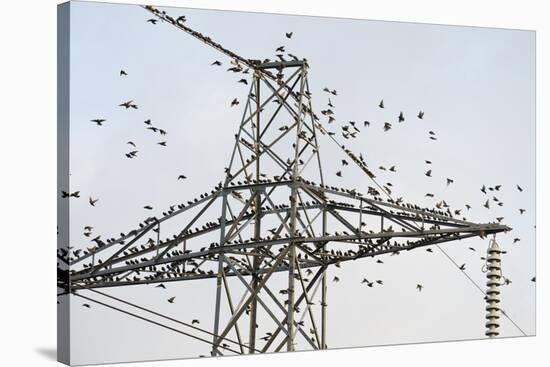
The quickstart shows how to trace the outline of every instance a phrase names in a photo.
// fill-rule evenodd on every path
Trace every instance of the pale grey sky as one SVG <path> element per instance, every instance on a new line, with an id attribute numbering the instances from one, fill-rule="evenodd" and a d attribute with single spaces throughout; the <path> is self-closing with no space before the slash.
<path id="1" fill-rule="evenodd" d="M 535 275 L 535 33 L 526 31 L 201 10 L 164 8 L 170 15 L 187 15 L 187 24 L 247 58 L 274 58 L 275 48 L 285 44 L 287 51 L 309 60 L 309 80 L 316 112 L 326 108 L 328 95 L 321 90 L 326 86 L 339 90 L 337 97 L 332 96 L 337 118 L 333 131 L 349 120 L 372 122 L 352 141 L 345 140 L 352 150 L 362 153 L 371 167 L 397 165 L 397 175 L 375 169 L 380 182 L 393 182 L 395 196 L 430 207 L 443 198 L 473 221 L 489 222 L 500 216 L 515 230 L 497 237 L 503 250 L 503 273 L 513 282 L 502 290 L 502 307 L 530 335 L 535 334 L 535 284 L 529 280 Z M 235 97 L 244 102 L 248 88 L 236 82 L 241 76 L 226 72 L 230 60 L 168 24 L 149 24 L 150 14 L 138 6 L 75 2 L 71 6 L 71 191 L 80 190 L 83 198 L 71 202 L 71 246 L 90 246 L 82 232 L 84 225 L 94 225 L 94 233 L 109 238 L 132 229 L 149 214 L 142 206 L 154 205 L 156 214 L 214 187 L 223 177 L 223 167 L 227 165 L 244 104 L 230 109 L 229 102 Z M 429 253 L 421 249 L 396 256 L 384 256 L 385 265 L 376 264 L 374 258 L 350 263 L 329 271 L 329 280 L 337 274 L 343 281 L 328 284 L 329 348 L 479 338 L 484 338 L 485 308 L 481 293 L 439 252 Z M 82 300 L 75 297 L 71 304 L 72 354 L 74 364 L 187 357 L 209 354 L 209 346 L 98 306 L 81 308 Z M 199 317 L 202 326 L 210 330 L 214 311 L 215 280 L 172 283 L 163 294 L 150 285 L 105 291 L 188 322 Z M 320 140 L 326 183 L 366 191 L 370 181 L 357 167 L 344 168 L 342 179 L 335 176 L 344 154 L 325 137 Z M 485 284 L 480 258 L 489 241 L 475 238 L 443 246 L 459 264 L 467 263 L 467 272 L 480 286 Z M 482 207 L 487 197 L 480 192 L 481 185 L 503 185 L 499 196 L 506 205 L 488 210 Z M 166 149 L 155 144 L 161 139 L 144 129 L 144 119 L 168 131 Z M 367 289 L 359 283 L 363 277 L 384 280 L 384 286 Z M 502 319 L 501 336 L 521 335 L 506 319 Z M 130 150 L 128 139 L 137 143 L 138 157 L 129 161 L 123 154 Z M 139 106 L 139 110 L 124 110 L 117 105 L 132 98 Z M 433 179 L 426 178 L 424 159 L 433 160 Z M 407 121 L 397 126 L 398 111 L 404 111 Z M 391 121 L 395 128 L 384 134 L 383 122 Z M 95 208 L 87 203 L 88 195 L 99 198 Z M 438 141 L 428 140 L 428 130 L 437 132 Z M 100 128 L 89 120 L 107 118 Z M 209 65 L 216 59 L 224 63 L 219 69 Z M 424 121 L 414 117 L 420 109 L 425 111 Z M 452 177 L 456 183 L 446 188 L 446 177 Z M 174 295 L 179 301 L 172 305 L 165 300 Z M 383 111 L 376 106 L 383 97 L 386 107 Z M 182 173 L 190 178 L 184 182 L 175 180 Z M 425 284 L 421 294 L 415 289 L 416 283 Z M 121 68 L 129 72 L 127 78 L 118 76 Z M 291 40 L 284 38 L 287 31 L 295 32 Z M 425 197 L 426 191 L 437 195 L 432 199 Z M 521 194 L 515 188 L 517 183 L 525 189 Z M 518 244 L 511 244 L 514 237 L 522 238 Z M 464 202 L 473 206 L 467 213 Z"/>

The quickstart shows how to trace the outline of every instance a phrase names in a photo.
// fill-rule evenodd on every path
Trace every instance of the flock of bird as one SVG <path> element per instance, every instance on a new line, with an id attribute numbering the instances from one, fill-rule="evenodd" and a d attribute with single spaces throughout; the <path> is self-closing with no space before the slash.
<path id="1" fill-rule="evenodd" d="M 161 266 L 152 265 L 141 271 L 149 275 L 141 277 L 139 270 L 132 280 L 162 280 L 185 275 L 198 276 L 215 274 L 212 270 L 201 270 L 201 265 L 191 259 L 187 263 L 192 269 L 184 269 L 185 263 Z M 444 200 L 437 201 L 434 208 L 421 208 L 413 204 L 404 204 L 402 198 L 394 199 L 391 196 L 393 185 L 390 181 L 381 186 L 389 198 L 383 199 L 379 190 L 369 187 L 369 192 L 377 201 L 383 201 L 407 208 L 418 208 L 434 214 L 451 218 L 462 215 L 462 209 L 471 210 L 472 204 L 464 204 L 464 208 L 453 208 Z M 149 261 L 145 254 L 153 251 L 159 245 L 167 244 L 176 239 L 175 234 L 173 238 L 167 238 L 157 243 L 154 239 L 150 238 L 140 247 L 129 248 L 121 254 L 119 260 L 124 261 L 127 266 Z M 88 256 L 98 249 L 115 244 L 124 244 L 124 240 L 112 238 L 103 241 L 100 236 L 95 236 L 92 240 L 96 245 L 86 249 L 75 249 L 71 247 L 58 250 L 58 255 L 70 262 L 75 261 Z M 336 266 L 340 267 L 339 259 L 356 257 L 368 251 L 369 245 L 376 245 L 371 239 L 359 243 L 359 250 L 330 250 L 325 254 Z M 505 204 L 499 196 L 503 185 L 483 185 L 480 190 L 486 197 L 481 205 L 490 211 L 492 204 L 501 207 Z M 163 218 L 170 216 L 190 205 L 194 205 L 211 197 L 221 188 L 221 182 L 215 189 L 187 202 L 173 205 L 166 211 L 162 213 Z M 336 124 L 335 107 L 332 98 L 338 96 L 337 90 L 326 87 L 322 91 L 329 94 L 328 107 L 320 112 L 327 118 L 327 124 Z M 361 132 L 360 124 L 355 121 L 348 121 L 340 126 L 340 135 L 345 139 L 357 139 Z M 383 121 L 382 128 L 385 133 L 408 120 L 401 110 L 395 117 L 395 121 Z M 236 244 L 256 240 L 272 240 L 284 237 L 289 238 L 289 234 L 282 235 L 273 227 L 268 236 L 247 240 L 237 239 L 232 242 Z M 187 230 L 185 235 L 205 232 L 220 227 L 220 220 L 213 222 L 209 222 L 202 226 Z M 147 130 L 162 137 L 168 134 L 165 130 L 152 124 L 151 118 L 144 121 Z M 227 71 L 242 74 L 248 74 L 249 70 L 233 60 Z M 369 288 L 385 285 L 382 279 L 370 280 L 365 277 L 359 283 Z M 133 147 L 124 155 L 130 159 L 137 158 L 137 143 L 128 140 L 127 145 Z M 334 174 L 339 178 L 344 177 L 344 171 L 351 164 L 347 159 L 341 159 L 341 167 Z M 126 110 L 137 110 L 138 106 L 132 99 L 117 105 Z M 80 191 L 69 192 L 61 191 L 61 197 L 67 199 L 80 199 Z M 286 46 L 280 46 L 275 49 L 277 60 L 285 61 Z M 320 185 L 320 187 L 342 192 L 358 195 L 355 191 L 334 186 Z M 349 151 L 348 155 L 357 163 L 367 168 L 362 156 Z M 389 166 L 378 166 L 379 171 L 398 173 L 397 163 Z M 229 257 L 232 261 L 243 269 L 250 270 L 244 260 L 236 257 Z M 289 206 L 284 204 L 275 207 L 269 206 L 261 207 L 265 211 L 288 210 Z M 424 160 L 427 170 L 424 175 L 429 178 L 433 177 L 432 161 Z M 142 229 L 154 221 L 158 221 L 158 217 L 150 217 L 138 225 Z M 104 118 L 95 118 L 90 121 L 103 127 L 108 120 Z M 83 234 L 86 238 L 92 236 L 93 226 L 86 225 Z M 167 256 L 177 256 L 191 252 L 174 249 Z M 258 181 L 246 178 L 241 182 L 231 182 L 230 185 L 239 185 Z M 436 133 L 430 129 L 427 137 L 431 140 L 438 140 Z M 455 178 L 446 177 L 444 183 L 448 186 L 455 184 Z M 422 109 L 414 115 L 419 120 L 424 120 L 425 113 Z M 89 196 L 89 205 L 95 207 L 99 199 Z M 348 202 L 339 202 L 331 201 L 331 205 L 354 206 Z M 185 16 L 180 16 L 174 21 L 178 24 L 183 24 L 187 20 Z M 366 120 L 362 124 L 362 129 L 368 129 L 374 124 Z M 420 292 L 424 289 L 424 285 L 416 282 L 413 287 Z M 229 107 L 237 107 L 240 102 L 235 98 L 229 103 Z M 222 61 L 214 60 L 210 65 L 216 67 L 223 66 Z M 171 296 L 165 299 L 170 304 L 176 303 L 176 296 Z M 119 74 L 121 78 L 130 77 L 125 70 L 120 70 Z M 374 108 L 385 109 L 384 98 Z M 147 19 L 148 24 L 156 25 L 160 19 Z M 294 32 L 288 32 L 284 34 L 287 40 L 292 39 Z M 244 218 L 252 217 L 254 213 L 251 209 L 245 213 Z M 165 283 L 158 283 L 154 288 L 167 289 Z M 240 78 L 237 83 L 248 85 L 247 79 Z M 286 52 L 287 57 L 297 61 L 297 56 Z M 201 249 L 214 248 L 220 244 L 213 243 Z M 331 280 L 335 283 L 341 282 L 341 278 L 337 275 Z M 179 173 L 176 180 L 184 180 L 188 177 Z M 277 181 L 281 178 L 275 177 L 272 179 L 266 178 L 263 182 Z M 84 269 L 93 267 L 93 262 L 83 264 Z M 157 145 L 165 147 L 168 143 L 162 139 Z M 152 205 L 144 205 L 144 210 L 153 211 Z M 466 263 L 457 267 L 462 271 L 466 271 Z M 525 190 L 517 184 L 515 189 L 520 193 Z M 523 208 L 517 208 L 521 216 L 527 211 Z M 287 294 L 289 289 L 280 289 L 279 294 Z M 199 319 L 192 319 L 192 325 L 200 324 Z M 268 333 L 261 339 L 266 341 L 272 336 Z M 377 176 L 368 169 L 369 176 L 373 179 Z M 306 276 L 312 275 L 311 269 L 305 269 Z M 308 202 L 298 204 L 302 206 L 316 205 Z M 435 195 L 429 192 L 424 195 L 432 199 Z M 377 258 L 376 263 L 383 264 L 384 260 Z M 505 284 L 510 284 L 512 280 L 504 278 Z M 121 238 L 126 238 L 129 234 L 120 233 Z M 84 302 L 83 307 L 91 308 L 90 304 Z M 335 137 L 337 133 L 329 131 L 329 135 Z M 404 211 L 399 214 L 406 216 L 411 214 Z M 348 235 L 344 231 L 333 235 Z M 273 260 L 266 259 L 265 262 L 268 266 Z M 514 238 L 513 243 L 519 242 L 521 238 Z M 304 181 L 309 185 L 316 186 L 313 182 Z M 390 255 L 397 255 L 400 251 L 393 251 Z M 303 281 L 310 281 L 307 277 L 300 277 Z M 394 231 L 390 225 L 385 231 Z M 426 252 L 432 252 L 432 248 L 427 247 Z M 497 223 L 505 218 L 497 217 Z M 295 235 L 299 237 L 304 237 L 303 233 Z M 396 241 L 392 246 L 400 246 Z M 70 269 L 71 273 L 75 274 L 76 270 Z M 123 280 L 115 276 L 115 280 Z M 370 230 L 364 233 L 374 233 Z M 531 281 L 537 281 L 534 276 Z M 393 244 L 387 243 L 388 248 Z M 469 247 L 472 252 L 476 249 Z M 264 62 L 271 61 L 265 58 Z"/>

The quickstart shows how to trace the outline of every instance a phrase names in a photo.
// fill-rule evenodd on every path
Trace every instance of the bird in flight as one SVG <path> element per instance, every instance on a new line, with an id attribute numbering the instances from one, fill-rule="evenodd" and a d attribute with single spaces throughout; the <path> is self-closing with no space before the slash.
<path id="1" fill-rule="evenodd" d="M 287 32 L 289 33 L 285 33 L 286 38 L 291 39 L 293 34 L 293 32 Z"/>
<path id="2" fill-rule="evenodd" d="M 138 107 L 137 105 L 133 103 L 133 100 L 129 100 L 129 101 L 119 104 L 120 107 L 125 107 L 126 109 L 131 108 L 137 109 Z"/>
<path id="3" fill-rule="evenodd" d="M 132 151 L 128 153 L 125 153 L 125 155 L 126 157 L 131 159 L 136 157 L 136 156 L 138 152 L 137 150 L 133 151 Z"/>
<path id="4" fill-rule="evenodd" d="M 341 171 L 337 171 L 336 174 L 337 177 L 342 177 L 342 172 Z"/>
<path id="5" fill-rule="evenodd" d="M 382 99 L 379 103 L 378 107 L 380 108 L 384 108 L 384 100 Z"/>
<path id="6" fill-rule="evenodd" d="M 91 306 L 89 304 L 85 303 L 83 304 L 82 305 L 82 306 L 87 308 L 91 308 Z"/>
<path id="7" fill-rule="evenodd" d="M 422 110 L 420 110 L 417 116 L 419 119 L 423 119 L 424 113 Z"/>
<path id="8" fill-rule="evenodd" d="M 200 321 L 197 319 L 193 319 L 192 322 L 193 326 L 195 324 L 200 324 Z"/>
<path id="9" fill-rule="evenodd" d="M 98 126 L 102 126 L 102 125 L 104 121 L 105 123 L 106 119 L 98 119 L 100 118 L 96 119 L 91 120 L 91 121 L 96 123 Z"/>
<path id="10" fill-rule="evenodd" d="M 429 170 L 424 174 L 428 177 L 433 177 L 431 176 L 432 170 L 430 170 L 432 169 Z"/>
<path id="11" fill-rule="evenodd" d="M 120 74 L 118 75 L 122 76 L 126 76 L 128 75 L 126 71 L 121 69 L 120 72 Z"/>
<path id="12" fill-rule="evenodd" d="M 463 264 L 459 266 L 459 269 L 463 271 L 466 269 L 466 264 Z"/>
<path id="13" fill-rule="evenodd" d="M 127 144 L 132 145 L 134 147 L 136 147 L 135 143 L 131 141 L 128 141 Z"/>
<path id="14" fill-rule="evenodd" d="M 155 287 L 158 288 L 166 289 L 165 285 L 161 283 Z"/>
<path id="15" fill-rule="evenodd" d="M 243 78 L 244 79 L 240 79 L 238 82 L 238 83 L 242 83 L 243 84 L 248 85 L 248 81 L 247 80 Z"/>
<path id="16" fill-rule="evenodd" d="M 523 192 L 522 186 L 521 188 L 519 185 L 516 185 L 517 188 L 519 192 Z"/>
<path id="17" fill-rule="evenodd" d="M 89 203 L 91 206 L 95 206 L 96 202 L 100 199 L 93 199 L 90 195 L 89 199 Z"/>
<path id="18" fill-rule="evenodd" d="M 158 19 L 149 19 L 146 21 L 154 25 L 158 22 Z"/>
<path id="19" fill-rule="evenodd" d="M 333 95 L 337 95 L 337 91 L 335 89 L 331 90 L 327 87 L 323 88 L 323 90 L 324 91 Z"/>
<path id="20" fill-rule="evenodd" d="M 453 183 L 454 183 L 454 180 L 449 178 L 446 179 L 447 186 L 448 186 Z"/>
<path id="21" fill-rule="evenodd" d="M 80 196 L 80 192 L 78 191 L 72 192 L 74 193 L 69 193 L 65 191 L 62 191 L 62 198 L 72 197 L 79 198 Z"/>
<path id="22" fill-rule="evenodd" d="M 368 287 L 372 287 L 371 288 L 373 287 L 373 282 L 368 281 L 366 278 L 363 278 L 362 282 L 361 282 L 362 284 L 366 283 Z"/>
<path id="23" fill-rule="evenodd" d="M 163 146 L 167 146 L 166 143 L 166 141 L 161 141 L 163 142 L 159 142 L 156 144 Z"/>
<path id="24" fill-rule="evenodd" d="M 339 277 L 335 276 L 334 275 L 333 282 L 339 282 L 340 281 Z"/>
<path id="25" fill-rule="evenodd" d="M 174 303 L 175 297 L 176 296 L 169 298 L 167 301 L 170 303 Z"/>
<path id="26" fill-rule="evenodd" d="M 402 111 L 401 111 L 398 117 L 398 122 L 402 122 L 406 120 L 405 119 Z"/>
<path id="27" fill-rule="evenodd" d="M 148 119 L 143 122 L 147 125 L 151 125 L 151 119 Z"/>
<path id="28" fill-rule="evenodd" d="M 239 104 L 239 100 L 238 102 L 237 98 L 234 98 L 230 105 L 231 107 L 235 106 Z"/>
<path id="29" fill-rule="evenodd" d="M 143 209 L 152 210 L 153 208 L 151 206 L 147 205 L 143 207 L 145 208 Z"/>
<path id="30" fill-rule="evenodd" d="M 384 127 L 383 127 L 385 132 L 386 132 L 392 128 L 392 125 L 390 123 L 386 122 L 384 123 Z"/>
<path id="31" fill-rule="evenodd" d="M 179 175 L 178 178 L 178 180 L 183 179 L 181 180 L 188 178 L 186 176 L 182 174 L 183 175 Z"/>
<path id="32" fill-rule="evenodd" d="M 418 284 L 417 283 L 416 288 L 419 292 L 422 291 L 423 287 L 424 288 L 422 284 Z"/>
<path id="33" fill-rule="evenodd" d="M 368 121 L 364 121 L 364 127 L 370 126 L 370 122 Z"/>
<path id="34" fill-rule="evenodd" d="M 520 241 L 520 238 L 514 238 L 513 241 L 514 244 Z"/>
<path id="35" fill-rule="evenodd" d="M 522 214 L 526 211 L 526 209 L 522 209 L 520 207 L 519 211 L 521 215 Z"/>

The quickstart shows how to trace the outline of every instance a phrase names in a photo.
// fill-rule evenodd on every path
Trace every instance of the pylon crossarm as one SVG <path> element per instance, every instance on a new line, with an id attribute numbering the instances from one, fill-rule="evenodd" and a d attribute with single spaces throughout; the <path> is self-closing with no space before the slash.
<path id="1" fill-rule="evenodd" d="M 440 236 L 452 235 L 459 239 L 461 234 L 469 234 L 473 236 L 482 236 L 509 230 L 506 226 L 495 224 L 482 224 L 470 226 L 463 226 L 454 228 L 434 229 L 414 231 L 390 232 L 386 231 L 373 233 L 347 234 L 329 235 L 314 237 L 296 237 L 256 240 L 252 240 L 246 243 L 228 244 L 222 247 L 213 247 L 202 250 L 164 258 L 150 260 L 135 264 L 98 270 L 92 277 L 87 269 L 71 275 L 71 281 L 78 281 L 84 279 L 90 279 L 96 276 L 112 276 L 128 271 L 144 269 L 153 266 L 212 257 L 221 252 L 226 251 L 248 249 L 271 246 L 284 245 L 291 241 L 302 243 L 348 242 L 364 246 L 369 250 L 359 251 L 371 256 L 396 251 L 409 249 L 428 244 L 432 242 Z M 423 242 L 389 246 L 382 246 L 372 243 L 373 240 L 389 240 L 393 238 L 420 238 Z"/>

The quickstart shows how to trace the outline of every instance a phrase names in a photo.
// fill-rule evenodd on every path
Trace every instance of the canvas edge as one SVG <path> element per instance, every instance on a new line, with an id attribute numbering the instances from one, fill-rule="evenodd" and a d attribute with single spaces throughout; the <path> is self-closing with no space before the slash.
<path id="1" fill-rule="evenodd" d="M 57 5 L 57 190 L 56 194 L 57 202 L 57 249 L 69 246 L 69 200 L 63 199 L 60 194 L 62 190 L 70 193 L 69 170 L 69 132 L 70 110 L 70 1 Z M 68 296 L 58 296 L 64 291 L 57 286 L 57 296 L 58 301 L 57 310 L 57 361 L 70 366 L 70 304 Z M 68 266 L 58 259 L 58 269 L 68 272 Z"/>

